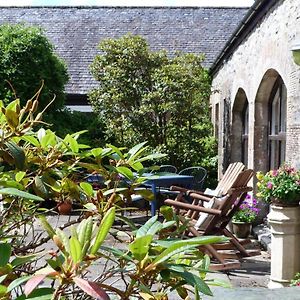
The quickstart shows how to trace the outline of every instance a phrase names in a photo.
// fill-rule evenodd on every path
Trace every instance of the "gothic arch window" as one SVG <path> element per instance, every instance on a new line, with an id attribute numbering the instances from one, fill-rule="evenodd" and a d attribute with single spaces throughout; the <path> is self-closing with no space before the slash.
<path id="1" fill-rule="evenodd" d="M 287 93 L 286 88 L 280 76 L 275 83 L 272 91 L 270 96 L 269 105 L 269 134 L 268 138 L 269 158 L 269 168 L 274 169 L 278 168 L 285 160 L 286 138 L 286 105 Z"/>

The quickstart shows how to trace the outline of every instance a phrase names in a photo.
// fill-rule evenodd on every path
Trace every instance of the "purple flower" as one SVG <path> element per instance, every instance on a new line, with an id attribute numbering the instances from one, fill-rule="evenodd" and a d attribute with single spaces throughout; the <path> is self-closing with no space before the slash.
<path id="1" fill-rule="evenodd" d="M 267 184 L 267 188 L 270 189 L 274 188 L 273 187 L 273 186 L 272 182 L 268 182 Z"/>

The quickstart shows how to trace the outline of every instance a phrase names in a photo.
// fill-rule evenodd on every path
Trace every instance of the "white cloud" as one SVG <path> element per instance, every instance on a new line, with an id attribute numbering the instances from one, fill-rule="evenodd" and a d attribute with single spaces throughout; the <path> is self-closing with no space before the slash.
<path id="1" fill-rule="evenodd" d="M 83 5 L 113 6 L 240 6 L 249 6 L 253 4 L 254 0 L 142 0 L 144 1 L 138 0 L 63 0 L 65 1 L 59 0 L 10 0 L 8 1 L 4 0 L 0 0 L 0 6 L 19 6 L 42 5 L 72 5 L 76 6 Z"/>

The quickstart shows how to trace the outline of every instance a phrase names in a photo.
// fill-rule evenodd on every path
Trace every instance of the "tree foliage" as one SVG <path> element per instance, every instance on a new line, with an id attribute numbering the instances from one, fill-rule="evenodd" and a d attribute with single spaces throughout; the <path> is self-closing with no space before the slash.
<path id="1" fill-rule="evenodd" d="M 211 136 L 212 130 L 209 114 L 210 76 L 201 64 L 203 60 L 203 55 L 177 53 L 174 57 L 169 57 L 166 51 L 151 52 L 145 39 L 139 36 L 134 36 L 129 34 L 117 39 L 106 39 L 99 44 L 100 54 L 96 56 L 91 67 L 92 74 L 99 83 L 98 88 L 90 92 L 89 99 L 95 110 L 105 122 L 108 135 L 114 138 L 118 144 L 131 145 L 146 139 L 152 147 L 168 153 L 169 157 L 169 162 L 179 167 L 188 166 L 199 163 L 205 158 L 215 156 L 215 142 Z"/>
<path id="2" fill-rule="evenodd" d="M 43 80 L 44 82 L 44 87 L 40 96 L 41 107 L 44 107 L 56 94 L 56 99 L 51 109 L 62 107 L 64 98 L 64 86 L 68 79 L 67 70 L 65 65 L 54 52 L 53 46 L 48 40 L 40 28 L 21 25 L 7 25 L 0 25 L 0 98 L 7 103 L 17 98 L 26 100 L 31 98 L 33 89 L 38 90 Z M 16 95 L 13 93 L 17 90 Z"/>
<path id="3" fill-rule="evenodd" d="M 51 129 L 59 136 L 64 136 L 71 132 L 77 132 L 81 131 L 86 130 L 87 132 L 79 137 L 79 141 L 84 144 L 87 144 L 93 147 L 97 147 L 104 146 L 107 141 L 104 132 L 104 125 L 97 115 L 93 113 L 82 112 L 76 111 L 71 111 L 66 108 L 58 110 L 54 113 L 45 115 L 44 121 L 49 124 Z"/>

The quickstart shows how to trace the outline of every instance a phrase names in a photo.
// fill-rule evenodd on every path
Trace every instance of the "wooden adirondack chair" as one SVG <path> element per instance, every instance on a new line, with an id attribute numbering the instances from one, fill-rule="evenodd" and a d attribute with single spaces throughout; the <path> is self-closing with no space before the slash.
<path id="1" fill-rule="evenodd" d="M 198 190 L 194 192 L 196 192 L 200 194 L 211 198 L 214 197 L 222 197 L 222 196 L 227 194 L 228 190 L 230 189 L 240 173 L 246 168 L 242 162 L 234 162 L 236 163 L 231 163 L 226 170 L 223 176 L 218 183 L 217 187 L 213 190 L 207 189 L 203 192 Z M 190 190 L 181 187 L 175 186 L 171 186 L 170 190 L 178 193 L 179 192 L 187 192 Z"/>
<path id="2" fill-rule="evenodd" d="M 253 188 L 246 186 L 253 175 L 253 170 L 248 169 L 240 173 L 225 196 L 221 198 L 215 198 L 206 197 L 196 192 L 192 191 L 188 192 L 188 196 L 193 199 L 192 204 L 186 202 L 184 197 L 186 193 L 182 192 L 177 196 L 176 200 L 166 199 L 165 203 L 174 207 L 182 223 L 185 223 L 188 219 L 188 230 L 186 234 L 195 236 L 208 235 L 223 235 L 229 238 L 229 242 L 224 244 L 203 246 L 202 250 L 210 255 L 217 263 L 212 264 L 211 269 L 216 270 L 221 270 L 238 268 L 240 265 L 238 258 L 256 255 L 261 251 L 249 251 L 245 249 L 243 245 L 252 241 L 249 240 L 239 241 L 226 227 L 233 216 L 246 196 L 247 192 L 251 191 Z M 197 223 L 201 217 L 202 220 L 201 224 Z M 205 202 L 210 204 L 209 206 L 204 204 Z M 181 213 L 184 209 L 184 214 Z"/>

